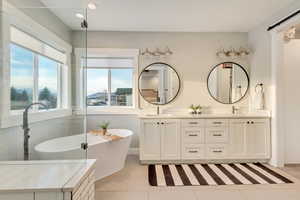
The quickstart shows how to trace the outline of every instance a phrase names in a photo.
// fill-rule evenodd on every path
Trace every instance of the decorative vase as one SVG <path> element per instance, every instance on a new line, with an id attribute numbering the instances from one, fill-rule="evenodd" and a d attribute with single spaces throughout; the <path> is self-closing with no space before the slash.
<path id="1" fill-rule="evenodd" d="M 103 128 L 103 135 L 106 135 L 107 131 L 107 128 Z"/>

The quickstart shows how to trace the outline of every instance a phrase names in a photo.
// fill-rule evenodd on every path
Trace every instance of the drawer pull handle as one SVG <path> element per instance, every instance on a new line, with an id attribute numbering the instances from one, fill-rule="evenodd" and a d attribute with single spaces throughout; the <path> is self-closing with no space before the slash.
<path id="1" fill-rule="evenodd" d="M 213 124 L 222 124 L 222 122 L 213 122 Z"/>
<path id="2" fill-rule="evenodd" d="M 193 136 L 191 137 L 198 136 L 198 134 L 197 134 L 190 134 L 187 136 Z"/>
<path id="3" fill-rule="evenodd" d="M 196 150 L 189 150 L 189 153 L 198 153 L 198 151 Z"/>
<path id="4" fill-rule="evenodd" d="M 198 122 L 189 122 L 189 124 L 198 124 Z"/>
<path id="5" fill-rule="evenodd" d="M 222 134 L 213 134 L 213 136 L 217 136 L 218 137 L 222 136 Z"/>
<path id="6" fill-rule="evenodd" d="M 222 153 L 224 151 L 220 150 L 214 150 L 213 153 Z"/>

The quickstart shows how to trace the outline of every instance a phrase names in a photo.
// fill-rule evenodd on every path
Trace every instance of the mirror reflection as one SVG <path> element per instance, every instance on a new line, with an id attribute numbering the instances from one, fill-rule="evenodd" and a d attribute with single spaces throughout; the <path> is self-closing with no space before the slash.
<path id="1" fill-rule="evenodd" d="M 171 102 L 177 96 L 180 89 L 180 80 L 178 75 L 176 71 L 169 65 L 165 63 L 153 63 L 144 69 L 141 73 L 139 79 L 139 91 L 142 97 L 149 103 L 159 105 L 163 105 Z"/>
<path id="2" fill-rule="evenodd" d="M 247 73 L 245 69 L 240 65 L 236 63 L 230 62 L 224 62 L 214 67 L 211 71 L 208 77 L 208 89 L 211 96 L 217 101 L 224 104 L 232 104 L 237 102 L 241 100 L 246 94 L 248 90 L 249 86 L 249 78 Z"/>

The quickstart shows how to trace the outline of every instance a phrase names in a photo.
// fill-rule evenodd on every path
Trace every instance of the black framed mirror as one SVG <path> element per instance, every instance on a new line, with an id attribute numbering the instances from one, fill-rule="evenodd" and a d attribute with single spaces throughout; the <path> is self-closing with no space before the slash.
<path id="1" fill-rule="evenodd" d="M 173 101 L 177 96 L 180 90 L 181 86 L 180 80 L 179 76 L 177 72 L 171 65 L 164 63 L 160 62 L 156 62 L 151 64 L 144 68 L 144 70 L 140 73 L 138 86 L 140 95 L 148 102 L 155 105 L 164 105 L 169 103 Z"/>
<path id="2" fill-rule="evenodd" d="M 243 99 L 246 95 L 249 89 L 249 76 L 247 72 L 244 67 L 237 63 L 233 62 L 224 62 L 215 66 L 210 72 L 207 79 L 207 86 L 210 96 L 215 100 L 223 104 L 233 104 L 238 102 Z"/>

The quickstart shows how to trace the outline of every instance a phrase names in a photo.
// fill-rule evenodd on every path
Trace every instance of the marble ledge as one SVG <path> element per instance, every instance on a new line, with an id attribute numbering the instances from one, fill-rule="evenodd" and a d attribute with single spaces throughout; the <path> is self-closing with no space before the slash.
<path id="1" fill-rule="evenodd" d="M 21 192 L 34 192 L 41 191 L 45 192 L 62 191 L 71 191 L 78 186 L 81 180 L 83 180 L 88 172 L 94 168 L 96 160 L 91 159 L 87 160 L 68 160 L 26 161 L 0 161 L 0 193 Z"/>

